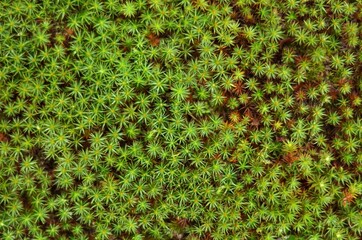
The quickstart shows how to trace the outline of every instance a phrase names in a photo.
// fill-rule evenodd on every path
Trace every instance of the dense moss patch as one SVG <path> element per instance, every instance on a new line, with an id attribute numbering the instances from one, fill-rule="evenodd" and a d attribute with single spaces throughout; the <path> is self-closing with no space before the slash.
<path id="1" fill-rule="evenodd" d="M 0 239 L 279 239 L 362 239 L 362 150 L 362 107 L 362 1 L 322 0 L 126 0 L 42 0 L 1 0 L 0 8 Z"/>

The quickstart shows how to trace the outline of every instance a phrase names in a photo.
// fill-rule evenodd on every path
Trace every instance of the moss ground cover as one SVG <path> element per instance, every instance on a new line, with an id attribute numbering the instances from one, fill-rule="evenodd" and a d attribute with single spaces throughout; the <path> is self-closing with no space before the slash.
<path id="1" fill-rule="evenodd" d="M 362 1 L 321 0 L 44 0 L 1 0 L 0 8 L 0 239 L 77 239 L 215 239 L 343 239 L 360 240 L 362 234 Z"/>

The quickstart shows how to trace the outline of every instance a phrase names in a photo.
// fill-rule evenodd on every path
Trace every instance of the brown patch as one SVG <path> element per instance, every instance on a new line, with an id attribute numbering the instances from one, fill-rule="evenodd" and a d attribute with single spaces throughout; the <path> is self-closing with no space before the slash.
<path id="1" fill-rule="evenodd" d="M 332 86 L 330 89 L 329 94 L 329 96 L 333 99 L 331 100 L 336 100 L 338 98 L 339 92 L 337 88 L 336 90 L 336 88 Z"/>
<path id="2" fill-rule="evenodd" d="M 257 114 L 254 113 L 252 108 L 251 107 L 247 107 L 244 112 L 244 115 L 250 119 L 251 121 L 251 125 L 257 127 L 260 125 L 260 121 L 257 115 Z"/>
<path id="3" fill-rule="evenodd" d="M 261 124 L 260 123 L 259 119 L 255 118 L 252 118 L 252 120 L 251 125 L 257 127 Z"/>
<path id="4" fill-rule="evenodd" d="M 248 45 L 248 41 L 245 37 L 244 34 L 240 33 L 236 38 L 236 42 L 240 45 L 246 47 Z"/>
<path id="5" fill-rule="evenodd" d="M 297 100 L 298 101 L 302 102 L 303 101 L 306 99 L 306 95 L 305 91 L 301 90 L 300 90 L 296 92 L 296 96 L 295 96 Z"/>
<path id="6" fill-rule="evenodd" d="M 296 92 L 300 90 L 305 88 L 306 87 L 304 83 L 300 83 L 298 84 L 294 86 L 293 85 L 294 92 Z"/>
<path id="7" fill-rule="evenodd" d="M 292 163 L 298 160 L 299 158 L 298 154 L 296 153 L 298 152 L 290 152 L 292 153 L 288 153 L 283 156 L 283 160 L 286 162 L 291 164 Z"/>
<path id="8" fill-rule="evenodd" d="M 89 129 L 88 129 L 84 131 L 83 137 L 87 140 L 90 138 L 90 134 L 93 132 Z"/>
<path id="9" fill-rule="evenodd" d="M 345 190 L 343 193 L 344 197 L 342 200 L 343 206 L 346 206 L 348 203 L 352 203 L 355 197 L 356 197 L 355 194 L 348 192 L 350 191 Z"/>
<path id="10" fill-rule="evenodd" d="M 308 58 L 305 56 L 296 56 L 295 58 L 295 62 L 297 66 L 302 62 L 304 61 L 308 61 Z"/>
<path id="11" fill-rule="evenodd" d="M 227 48 L 226 46 L 219 46 L 218 49 L 220 53 L 224 53 Z"/>
<path id="12" fill-rule="evenodd" d="M 243 83 L 241 81 L 237 81 L 234 85 L 234 90 L 233 88 L 234 93 L 236 93 L 238 95 L 242 94 L 243 90 Z"/>
<path id="13" fill-rule="evenodd" d="M 65 34 L 63 35 L 68 36 L 73 36 L 74 34 L 74 30 L 73 30 L 69 28 L 65 29 Z"/>
<path id="14" fill-rule="evenodd" d="M 71 37 L 75 35 L 75 33 L 73 29 L 67 28 L 66 28 L 62 34 L 63 38 L 64 38 L 63 43 L 62 43 L 65 48 L 69 47 L 69 42 L 71 39 Z"/>
<path id="15" fill-rule="evenodd" d="M 212 240 L 213 239 L 210 233 L 211 232 L 207 232 L 207 234 L 206 232 L 203 238 L 203 240 Z"/>
<path id="16" fill-rule="evenodd" d="M 222 127 L 224 127 L 222 128 L 226 130 L 229 129 L 234 129 L 234 124 L 230 122 L 226 121 L 224 122 Z"/>
<path id="17" fill-rule="evenodd" d="M 357 92 L 353 91 L 349 96 L 351 101 L 355 101 L 358 97 L 359 99 L 359 96 Z"/>
<path id="18" fill-rule="evenodd" d="M 9 137 L 5 134 L 4 133 L 0 133 L 0 142 L 8 142 L 9 141 Z"/>
<path id="19" fill-rule="evenodd" d="M 194 102 L 194 94 L 195 96 L 193 89 L 189 89 L 191 88 L 187 89 L 189 90 L 189 95 L 186 99 L 186 101 L 190 102 Z"/>
<path id="20" fill-rule="evenodd" d="M 221 155 L 220 154 L 216 154 L 212 157 L 214 157 L 214 160 L 220 160 L 221 159 Z"/>
<path id="21" fill-rule="evenodd" d="M 222 94 L 222 95 L 224 98 L 224 104 L 227 104 L 229 99 L 232 97 L 233 97 L 231 93 L 228 91 L 224 91 Z"/>
<path id="22" fill-rule="evenodd" d="M 233 11 L 230 15 L 231 18 L 233 19 L 237 19 L 239 14 L 237 13 L 239 12 Z"/>
<path id="23" fill-rule="evenodd" d="M 344 78 L 343 78 L 338 81 L 338 85 L 339 87 L 343 87 L 343 85 L 347 84 L 351 84 L 352 85 L 350 80 L 348 80 Z"/>
<path id="24" fill-rule="evenodd" d="M 280 48 L 283 48 L 283 46 L 289 44 L 293 42 L 295 40 L 291 37 L 287 38 L 286 38 L 279 41 Z"/>
<path id="25" fill-rule="evenodd" d="M 291 119 L 289 120 L 288 120 L 286 124 L 288 128 L 292 128 L 295 124 L 295 120 Z"/>
<path id="26" fill-rule="evenodd" d="M 151 33 L 146 37 L 149 39 L 151 46 L 155 46 L 154 47 L 159 45 L 160 42 L 160 38 L 159 38 L 155 35 Z"/>
<path id="27" fill-rule="evenodd" d="M 228 161 L 231 163 L 236 163 L 239 161 L 234 157 L 230 158 Z"/>
<path id="28" fill-rule="evenodd" d="M 251 109 L 249 107 L 245 109 L 244 114 L 246 116 L 251 119 L 252 117 L 253 119 L 253 114 Z"/>
<path id="29" fill-rule="evenodd" d="M 189 224 L 189 223 L 188 219 L 184 218 L 177 217 L 176 220 L 177 225 L 178 225 L 183 228 L 187 227 Z"/>

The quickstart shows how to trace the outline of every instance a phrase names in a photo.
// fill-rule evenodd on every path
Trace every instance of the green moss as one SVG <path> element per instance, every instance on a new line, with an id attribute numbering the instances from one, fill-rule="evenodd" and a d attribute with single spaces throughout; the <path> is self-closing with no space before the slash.
<path id="1" fill-rule="evenodd" d="M 361 134 L 362 58 L 362 5 L 362 1 L 324 0 L 309 1 L 291 0 L 223 0 L 217 1 L 165 0 L 70 0 L 64 1 L 2 0 L 0 7 L 0 239 L 310 239 L 360 239 L 362 232 Z"/>

